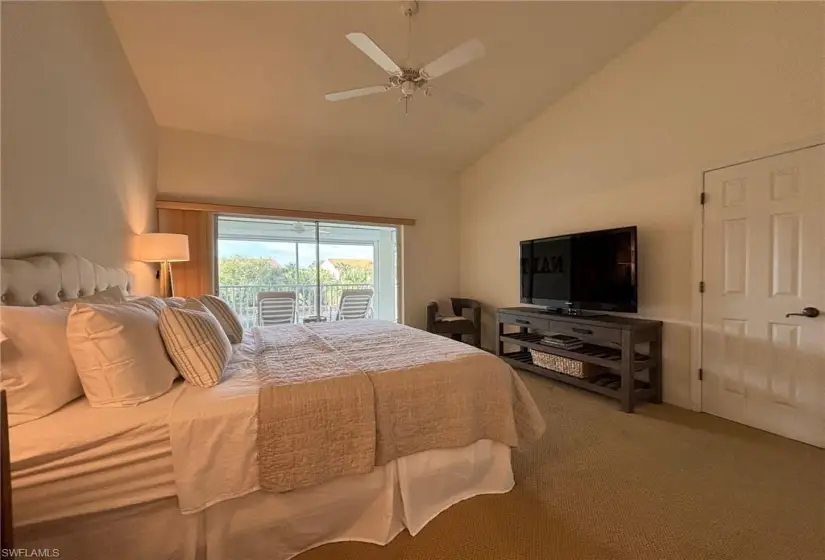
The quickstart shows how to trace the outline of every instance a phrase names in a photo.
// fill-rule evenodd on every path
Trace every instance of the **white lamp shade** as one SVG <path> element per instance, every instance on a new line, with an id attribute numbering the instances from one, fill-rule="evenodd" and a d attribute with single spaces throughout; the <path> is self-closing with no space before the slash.
<path id="1" fill-rule="evenodd" d="M 135 240 L 135 259 L 144 262 L 180 262 L 189 260 L 189 251 L 188 236 L 183 234 L 161 233 L 149 233 L 138 235 Z"/>

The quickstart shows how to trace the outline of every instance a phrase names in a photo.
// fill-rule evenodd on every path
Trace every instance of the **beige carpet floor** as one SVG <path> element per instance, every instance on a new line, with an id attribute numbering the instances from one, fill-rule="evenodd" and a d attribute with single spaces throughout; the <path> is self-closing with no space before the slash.
<path id="1" fill-rule="evenodd" d="M 728 560 L 825 560 L 825 451 L 707 415 L 697 414 L 667 405 L 643 405 L 633 415 L 620 412 L 613 401 L 523 373 L 524 378 L 547 420 L 548 430 L 540 442 L 524 452 L 513 453 L 516 488 L 507 495 L 477 497 L 455 505 L 435 519 L 415 538 L 404 532 L 385 547 L 359 543 L 340 543 L 323 546 L 298 556 L 298 560 L 506 560 L 510 559 L 607 560 Z"/>

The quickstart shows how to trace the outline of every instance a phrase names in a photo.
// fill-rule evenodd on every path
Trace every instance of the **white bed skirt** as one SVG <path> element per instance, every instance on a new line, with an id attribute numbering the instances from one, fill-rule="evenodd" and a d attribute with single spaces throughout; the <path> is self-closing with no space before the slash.
<path id="1" fill-rule="evenodd" d="M 23 527 L 16 534 L 15 548 L 59 549 L 61 558 L 108 559 L 141 559 L 156 558 L 188 560 L 286 560 L 306 550 L 331 542 L 360 541 L 383 545 L 388 543 L 405 528 L 414 536 L 433 518 L 453 504 L 476 495 L 508 492 L 514 485 L 509 447 L 483 439 L 465 448 L 428 451 L 399 459 L 366 475 L 342 478 L 314 487 L 282 494 L 258 492 L 216 504 L 197 514 L 181 515 L 176 498 L 169 498 L 122 509 Z"/>

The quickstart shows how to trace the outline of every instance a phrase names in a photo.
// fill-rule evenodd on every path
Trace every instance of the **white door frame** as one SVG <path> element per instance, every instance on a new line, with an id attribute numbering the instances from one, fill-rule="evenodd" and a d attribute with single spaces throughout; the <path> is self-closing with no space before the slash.
<path id="1" fill-rule="evenodd" d="M 702 366 L 703 296 L 698 289 L 704 278 L 704 207 L 701 203 L 701 198 L 704 194 L 706 177 L 708 173 L 754 161 L 825 145 L 825 132 L 802 140 L 777 146 L 771 149 L 743 154 L 733 163 L 723 163 L 703 171 L 701 181 L 697 181 L 697 190 L 694 215 L 692 263 L 692 306 L 690 373 L 690 389 L 692 410 L 702 412 L 702 387 L 699 373 Z"/>

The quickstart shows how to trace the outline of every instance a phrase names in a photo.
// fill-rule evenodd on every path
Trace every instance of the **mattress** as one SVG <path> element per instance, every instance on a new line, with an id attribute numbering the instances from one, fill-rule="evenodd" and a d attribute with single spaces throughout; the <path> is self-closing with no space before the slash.
<path id="1" fill-rule="evenodd" d="M 402 382 L 388 385 L 386 378 L 369 378 L 371 396 L 374 392 L 382 406 L 368 413 L 383 417 L 384 435 L 375 427 L 370 433 L 387 445 L 389 433 L 402 435 L 418 431 L 431 435 L 451 425 L 457 437 L 440 441 L 436 436 L 415 440 L 421 445 L 395 458 L 437 448 L 456 449 L 478 440 L 491 439 L 506 443 L 543 432 L 544 422 L 522 382 L 507 364 L 466 345 L 402 326 L 373 321 L 349 321 L 312 328 L 313 344 L 305 344 L 307 327 L 300 325 L 275 326 L 245 333 L 243 342 L 237 345 L 220 384 L 208 390 L 189 385 L 180 392 L 169 424 L 177 495 L 182 513 L 195 513 L 226 500 L 238 498 L 261 489 L 259 411 L 262 370 L 276 378 L 299 381 L 306 390 L 286 392 L 294 397 L 283 400 L 284 412 L 272 425 L 270 443 L 284 433 L 281 458 L 286 471 L 292 463 L 312 473 L 322 472 L 337 459 L 346 465 L 358 454 L 330 456 L 326 449 L 336 449 L 334 439 L 341 434 L 333 429 L 341 419 L 335 413 L 317 426 L 329 426 L 317 439 L 333 435 L 328 441 L 312 444 L 312 438 L 301 436 L 302 446 L 289 434 L 306 434 L 316 427 L 304 421 L 311 411 L 338 409 L 324 405 L 328 397 L 342 403 L 340 393 L 328 392 L 329 386 L 312 375 L 318 372 L 357 372 L 361 377 L 387 366 L 402 374 Z M 259 359 L 266 354 L 255 338 L 266 331 L 269 344 L 281 349 L 272 363 Z M 444 403 L 434 404 L 433 399 L 454 403 L 463 412 L 458 418 L 447 410 Z M 455 359 L 466 354 L 479 355 L 493 365 Z M 478 380 L 494 380 L 489 385 L 501 391 L 488 390 L 482 398 Z M 502 430 L 477 429 L 493 417 L 501 421 L 490 424 Z M 419 394 L 415 400 L 401 398 L 402 391 Z M 353 476 L 362 470 L 345 471 L 337 476 Z M 378 349 L 375 353 L 367 349 L 371 341 Z M 356 399 L 351 406 L 364 409 Z M 367 457 L 371 466 L 378 456 Z M 432 411 L 431 418 L 421 411 Z"/>
<path id="2" fill-rule="evenodd" d="M 223 439 L 244 430 L 244 426 L 234 424 L 230 413 L 237 398 L 256 401 L 256 393 L 249 389 L 232 392 L 236 384 L 225 382 L 211 389 L 200 389 L 178 379 L 168 393 L 134 407 L 94 408 L 82 397 L 46 417 L 10 428 L 10 447 L 14 514 L 17 527 L 152 502 L 179 494 L 172 448 L 170 421 L 182 395 L 188 391 L 214 397 L 210 406 L 194 413 L 226 418 L 228 427 Z M 242 344 L 235 345 L 231 362 L 225 373 L 227 380 L 248 369 L 254 350 L 253 339 L 247 334 Z M 219 483 L 223 471 L 212 464 L 208 470 L 213 473 L 211 481 Z M 232 462 L 235 469 L 244 469 L 238 462 Z"/>
<path id="3" fill-rule="evenodd" d="M 414 535 L 443 510 L 466 498 L 483 494 L 507 493 L 514 485 L 508 446 L 491 441 L 480 441 L 466 448 L 428 451 L 394 461 L 367 474 L 341 478 L 309 488 L 285 493 L 255 492 L 239 498 L 221 502 L 194 514 L 182 514 L 174 497 L 112 511 L 26 526 L 16 531 L 16 546 L 28 549 L 59 549 L 63 558 L 143 560 L 150 558 L 172 558 L 183 560 L 288 560 L 303 551 L 329 542 L 358 541 L 382 545 L 389 542 L 405 528 Z"/>
<path id="4" fill-rule="evenodd" d="M 30 526 L 38 535 L 55 522 L 74 528 L 71 519 L 92 514 L 90 521 L 105 513 L 130 512 L 131 508 L 170 499 L 180 512 L 170 439 L 169 420 L 173 407 L 188 387 L 179 380 L 167 394 L 133 408 L 94 408 L 81 398 L 48 416 L 10 429 L 15 525 L 19 530 Z M 247 468 L 246 484 L 228 502 L 238 502 L 237 508 L 244 510 L 243 504 L 265 501 L 271 509 L 275 504 L 283 518 L 271 511 L 272 519 L 290 519 L 298 534 L 306 530 L 298 520 L 305 517 L 325 528 L 322 533 L 328 540 L 332 528 L 358 517 L 353 513 L 376 496 L 377 488 L 383 488 L 381 501 L 401 508 L 400 518 L 413 535 L 448 505 L 477 494 L 504 492 L 513 487 L 508 446 L 484 440 L 462 449 L 429 451 L 402 458 L 369 474 L 339 480 L 282 495 L 260 492 L 255 481 L 254 445 L 247 436 L 235 440 L 236 462 L 204 473 L 212 484 L 226 484 L 225 478 Z M 216 415 L 225 421 L 233 416 L 228 413 L 249 397 L 229 382 L 223 389 L 241 400 L 239 404 L 219 392 L 203 391 L 201 396 L 215 398 L 227 408 Z M 379 544 L 389 541 L 367 537 L 377 526 L 371 521 L 367 533 L 350 530 L 338 535 L 339 540 L 362 540 Z M 235 505 L 209 509 L 213 519 L 228 511 L 235 511 Z M 203 406 L 203 414 L 214 415 L 221 406 Z M 397 485 L 396 498 L 387 498 L 386 492 Z M 248 493 L 262 496 L 239 502 Z M 234 419 L 241 432 L 245 423 Z M 234 430 L 227 430 L 229 440 Z"/>
<path id="5" fill-rule="evenodd" d="M 432 450 L 401 458 L 370 474 L 279 495 L 258 491 L 256 436 L 257 388 L 255 376 L 245 375 L 251 366 L 255 348 L 251 336 L 245 336 L 243 343 L 236 346 L 222 383 L 212 389 L 201 389 L 178 381 L 167 394 L 132 408 L 92 408 L 85 399 L 78 399 L 51 415 L 10 429 L 15 526 L 41 528 L 53 521 L 68 520 L 86 515 L 128 510 L 132 507 L 172 499 L 182 515 L 208 511 L 213 519 L 225 510 L 214 506 L 250 497 L 227 507 L 237 517 L 236 506 L 262 500 L 285 508 L 287 519 L 299 519 L 290 503 L 297 501 L 314 516 L 329 511 L 331 524 L 345 522 L 352 517 L 330 509 L 331 490 L 343 485 L 355 504 L 374 493 L 376 478 L 391 472 L 395 482 L 383 482 L 381 486 L 403 505 L 402 522 L 413 534 L 433 516 L 456 501 L 478 494 L 506 491 L 512 486 L 509 447 L 484 440 L 462 449 Z M 176 445 L 175 427 L 187 426 L 191 436 Z M 497 472 L 492 487 L 476 477 L 478 473 Z M 307 529 L 302 526 L 295 529 L 302 534 Z M 344 531 L 344 541 L 353 535 Z M 337 531 L 326 531 L 326 538 Z"/>
<path id="6" fill-rule="evenodd" d="M 10 433 L 10 448 L 15 525 L 20 526 L 148 502 L 176 495 L 169 429 L 169 419 L 173 405 L 185 384 L 180 379 L 169 392 L 158 398 L 135 407 L 117 408 L 92 408 L 85 398 L 77 399 L 49 416 L 11 428 Z"/>

